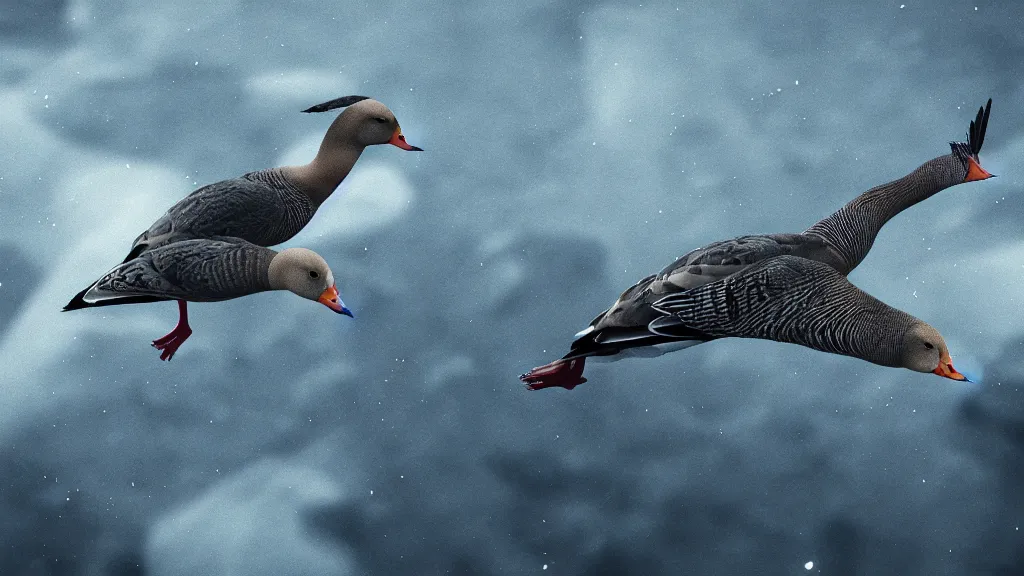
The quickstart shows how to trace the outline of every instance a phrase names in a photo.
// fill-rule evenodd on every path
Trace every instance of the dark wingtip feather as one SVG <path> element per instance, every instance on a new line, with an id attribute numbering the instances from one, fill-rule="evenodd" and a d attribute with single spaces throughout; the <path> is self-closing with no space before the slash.
<path id="1" fill-rule="evenodd" d="M 335 99 L 330 101 L 315 105 L 302 111 L 304 113 L 315 113 L 324 112 L 335 109 L 347 107 L 360 101 L 369 99 L 369 97 L 355 95 L 351 95 Z"/>
<path id="2" fill-rule="evenodd" d="M 171 300 L 171 298 L 151 296 L 126 296 L 102 300 L 90 303 L 84 300 L 84 295 L 93 286 L 90 286 L 78 294 L 67 304 L 62 308 L 62 312 L 72 311 L 82 309 L 119 305 L 151 303 L 166 301 Z"/>
<path id="3" fill-rule="evenodd" d="M 91 306 L 84 301 L 84 296 L 92 286 L 92 285 L 84 289 L 74 296 L 71 301 L 62 308 L 62 312 L 72 311 L 89 307 Z"/>

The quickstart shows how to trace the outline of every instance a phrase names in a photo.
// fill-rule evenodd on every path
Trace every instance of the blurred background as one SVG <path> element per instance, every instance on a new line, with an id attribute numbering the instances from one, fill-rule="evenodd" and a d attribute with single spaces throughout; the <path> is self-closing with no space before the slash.
<path id="1" fill-rule="evenodd" d="M 0 575 L 721 574 L 1024 574 L 1024 324 L 1024 202 L 1016 161 L 1024 152 L 1022 4 L 992 1 L 726 2 L 470 1 L 368 2 L 0 0 Z M 573 335 L 626 287 L 698 245 L 747 233 L 799 232 L 858 194 L 948 152 L 988 97 L 995 99 L 982 164 L 1000 178 L 948 189 L 890 222 L 852 281 L 868 292 L 935 325 L 945 335 L 958 368 L 981 380 L 971 386 L 771 342 L 724 340 L 658 358 L 588 366 L 588 383 L 572 391 L 526 392 L 516 375 L 564 354 Z M 190 308 L 194 335 L 168 364 L 148 345 L 176 322 L 173 302 L 59 313 L 69 299 L 123 257 L 135 236 L 193 188 L 252 170 L 310 160 L 333 116 L 298 113 L 313 104 L 348 94 L 370 95 L 391 107 L 418 154 L 374 146 L 291 246 L 312 247 L 329 261 L 356 320 L 337 317 L 316 304 L 276 292 Z"/>

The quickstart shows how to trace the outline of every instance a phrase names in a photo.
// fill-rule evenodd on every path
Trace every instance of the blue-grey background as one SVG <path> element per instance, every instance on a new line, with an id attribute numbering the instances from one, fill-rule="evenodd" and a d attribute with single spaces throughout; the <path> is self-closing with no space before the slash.
<path id="1" fill-rule="evenodd" d="M 70 0 L 0 0 L 0 575 L 381 574 L 754 574 L 1024 574 L 1024 359 L 1024 204 L 1017 162 L 1024 151 L 1024 5 L 999 0 L 698 2 L 516 1 L 301 2 Z M 800 231 L 867 188 L 903 175 L 963 137 L 977 106 L 995 98 L 982 164 L 1001 178 L 951 188 L 893 220 L 851 280 L 868 292 L 937 326 L 945 335 L 958 367 L 983 379 L 971 386 L 771 342 L 721 341 L 655 359 L 588 366 L 589 382 L 574 391 L 525 392 L 515 376 L 563 354 L 573 334 L 631 283 L 700 244 L 745 233 Z M 368 149 L 341 189 L 291 244 L 316 249 L 331 263 L 354 322 L 284 293 L 191 307 L 195 334 L 169 364 L 148 343 L 174 326 L 172 303 L 59 313 L 64 302 L 122 257 L 135 235 L 192 188 L 251 170 L 310 160 L 332 116 L 299 114 L 308 105 L 350 93 L 372 96 L 392 107 L 419 155 L 388 147 Z"/>

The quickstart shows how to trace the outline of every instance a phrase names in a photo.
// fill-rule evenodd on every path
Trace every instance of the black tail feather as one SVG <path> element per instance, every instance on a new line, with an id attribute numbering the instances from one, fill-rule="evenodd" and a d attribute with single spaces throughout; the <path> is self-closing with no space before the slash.
<path id="1" fill-rule="evenodd" d="M 92 286 L 91 284 L 90 286 L 81 291 L 67 304 L 62 308 L 62 312 L 71 311 L 89 307 L 92 306 L 84 301 L 84 296 Z"/>
<path id="2" fill-rule="evenodd" d="M 982 147 L 987 128 L 992 101 L 990 97 L 985 107 L 979 108 L 977 115 L 976 120 L 971 122 L 968 134 L 968 141 L 971 146 L 971 150 L 976 159 Z"/>
<path id="3" fill-rule="evenodd" d="M 967 133 L 967 142 L 950 142 L 952 153 L 960 159 L 966 166 L 969 158 L 979 161 L 979 156 L 984 140 L 986 134 L 988 121 L 991 109 L 992 99 L 990 98 L 984 107 L 980 107 L 975 119 L 971 121 L 969 129 Z"/>

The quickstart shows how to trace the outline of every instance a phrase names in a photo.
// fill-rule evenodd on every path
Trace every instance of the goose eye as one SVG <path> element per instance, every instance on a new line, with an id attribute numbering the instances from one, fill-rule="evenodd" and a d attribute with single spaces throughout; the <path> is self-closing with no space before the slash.
<path id="1" fill-rule="evenodd" d="M 389 121 L 385 118 L 381 117 L 375 117 L 373 118 L 376 122 L 381 123 L 386 123 Z"/>
<path id="2" fill-rule="evenodd" d="M 320 276 L 318 272 L 314 270 L 310 270 L 312 271 L 309 271 L 309 276 L 314 279 L 316 279 Z"/>
<path id="3" fill-rule="evenodd" d="M 931 343 L 927 342 L 924 343 L 925 347 L 930 350 L 934 348 L 934 347 Z"/>

